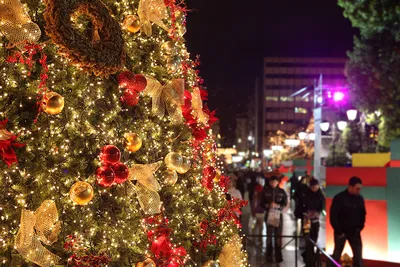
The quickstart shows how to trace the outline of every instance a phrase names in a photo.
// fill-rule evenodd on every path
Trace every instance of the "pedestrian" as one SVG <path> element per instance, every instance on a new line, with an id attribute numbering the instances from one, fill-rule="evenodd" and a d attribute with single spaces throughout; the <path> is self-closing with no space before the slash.
<path id="1" fill-rule="evenodd" d="M 332 258 L 338 262 L 340 259 L 347 239 L 351 247 L 353 254 L 353 267 L 363 267 L 361 231 L 362 231 L 365 225 L 366 213 L 364 199 L 360 194 L 362 186 L 362 180 L 358 177 L 351 177 L 349 180 L 348 188 L 334 197 L 330 211 L 330 222 L 334 230 L 334 240 L 335 246 Z M 333 267 L 333 263 L 328 263 L 328 265 Z"/>
<path id="2" fill-rule="evenodd" d="M 304 213 L 306 212 L 304 200 L 309 188 L 308 184 L 311 177 L 305 176 L 303 177 L 302 177 L 299 184 L 298 185 L 294 194 L 295 205 L 295 209 L 294 213 L 296 220 L 300 219 L 301 221 L 301 228 L 303 231 Z"/>
<path id="3" fill-rule="evenodd" d="M 265 208 L 262 204 L 261 202 L 263 190 L 263 186 L 261 184 L 257 183 L 255 187 L 255 190 L 252 205 L 252 216 L 255 218 L 256 222 L 252 233 L 258 237 L 258 243 L 262 245 L 262 235 L 264 222 L 265 214 Z"/>
<path id="4" fill-rule="evenodd" d="M 238 199 L 242 200 L 243 198 L 241 192 L 237 189 L 235 187 L 235 181 L 234 181 L 231 179 L 230 178 L 227 184 L 227 187 L 228 193 L 231 197 L 232 198 Z"/>
<path id="5" fill-rule="evenodd" d="M 282 232 L 283 220 L 282 211 L 286 206 L 288 201 L 286 192 L 282 189 L 278 187 L 279 181 L 278 177 L 272 176 L 264 188 L 261 201 L 262 206 L 266 208 L 267 235 L 267 260 L 272 261 L 273 250 L 272 241 L 272 237 L 274 237 L 275 256 L 275 260 L 278 264 L 283 261 L 282 252 Z"/>
<path id="6" fill-rule="evenodd" d="M 235 186 L 239 191 L 240 192 L 242 197 L 244 197 L 245 189 L 245 174 L 244 172 L 240 170 L 237 174 L 237 178 Z"/>
<path id="7" fill-rule="evenodd" d="M 308 237 L 315 243 L 317 243 L 319 233 L 320 223 L 320 215 L 324 207 L 325 198 L 320 188 L 318 180 L 312 178 L 309 184 L 309 188 L 305 196 L 304 201 L 306 213 L 305 212 L 305 217 L 308 221 L 309 228 L 307 231 Z M 314 256 L 314 246 L 310 240 L 306 239 L 306 249 L 303 255 L 305 259 L 306 267 L 312 267 Z"/>

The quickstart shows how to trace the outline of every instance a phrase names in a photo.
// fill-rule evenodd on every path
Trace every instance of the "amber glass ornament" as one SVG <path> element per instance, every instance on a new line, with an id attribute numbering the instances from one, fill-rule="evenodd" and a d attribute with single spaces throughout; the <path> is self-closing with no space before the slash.
<path id="1" fill-rule="evenodd" d="M 134 15 L 130 15 L 126 16 L 123 22 L 123 28 L 130 32 L 131 33 L 135 33 L 139 31 L 141 27 L 141 24 L 139 19 Z"/>
<path id="2" fill-rule="evenodd" d="M 137 133 L 131 132 L 124 134 L 125 148 L 130 152 L 135 152 L 139 150 L 142 146 L 142 140 L 140 136 Z"/>
<path id="3" fill-rule="evenodd" d="M 45 95 L 45 99 L 43 100 L 42 107 L 43 109 L 47 114 L 54 115 L 61 113 L 64 107 L 64 98 L 59 94 L 55 92 L 50 92 Z"/>
<path id="4" fill-rule="evenodd" d="M 89 203 L 92 199 L 94 195 L 94 192 L 92 186 L 88 183 L 83 181 L 79 181 L 72 185 L 69 192 L 70 199 L 76 204 L 79 205 L 85 205 Z"/>
<path id="5" fill-rule="evenodd" d="M 183 162 L 182 156 L 177 153 L 174 152 L 170 152 L 165 158 L 164 160 L 166 165 L 167 165 L 167 168 L 171 170 L 176 170 L 182 166 Z"/>
<path id="6" fill-rule="evenodd" d="M 151 259 L 150 258 L 146 259 L 146 260 L 142 262 L 138 262 L 136 265 L 136 267 L 156 267 L 156 265 L 154 261 Z"/>

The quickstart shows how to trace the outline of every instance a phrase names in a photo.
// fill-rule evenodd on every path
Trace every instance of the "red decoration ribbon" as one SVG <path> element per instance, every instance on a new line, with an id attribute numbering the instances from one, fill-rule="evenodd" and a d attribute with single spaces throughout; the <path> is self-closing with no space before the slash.
<path id="1" fill-rule="evenodd" d="M 12 135 L 10 139 L 4 140 L 0 140 L 0 156 L 4 161 L 7 165 L 9 167 L 14 163 L 18 162 L 17 156 L 14 150 L 13 151 L 14 146 L 16 148 L 25 146 L 25 144 L 19 143 L 14 141 L 18 138 L 16 135 Z M 6 120 L 0 121 L 0 129 L 4 129 L 8 121 L 8 119 L 4 119 Z"/>

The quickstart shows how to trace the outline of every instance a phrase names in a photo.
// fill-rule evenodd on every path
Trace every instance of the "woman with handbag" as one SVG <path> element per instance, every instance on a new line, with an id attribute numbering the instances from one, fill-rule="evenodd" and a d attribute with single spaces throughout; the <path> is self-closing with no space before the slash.
<path id="1" fill-rule="evenodd" d="M 287 205 L 288 200 L 286 192 L 278 186 L 279 184 L 279 178 L 275 176 L 272 176 L 264 188 L 262 195 L 261 202 L 266 209 L 267 236 L 267 260 L 272 261 L 273 250 L 272 241 L 272 237 L 274 238 L 275 256 L 275 262 L 279 263 L 283 261 L 282 252 L 282 230 L 283 222 L 282 211 Z"/>

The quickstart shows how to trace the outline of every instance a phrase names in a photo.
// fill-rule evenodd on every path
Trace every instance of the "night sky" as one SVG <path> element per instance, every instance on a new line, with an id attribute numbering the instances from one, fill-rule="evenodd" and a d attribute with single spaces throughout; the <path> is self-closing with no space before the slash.
<path id="1" fill-rule="evenodd" d="M 188 13 L 186 38 L 188 49 L 192 56 L 199 54 L 201 59 L 200 74 L 205 80 L 205 85 L 209 91 L 209 105 L 211 109 L 217 109 L 217 115 L 221 120 L 221 132 L 228 140 L 233 138 L 235 126 L 235 115 L 245 111 L 249 96 L 254 92 L 254 83 L 257 76 L 262 77 L 264 56 L 322 57 L 346 57 L 346 51 L 351 50 L 355 31 L 348 20 L 342 16 L 342 10 L 337 4 L 337 0 L 249 0 L 245 1 L 231 0 L 187 0 L 188 8 L 192 10 Z"/>

